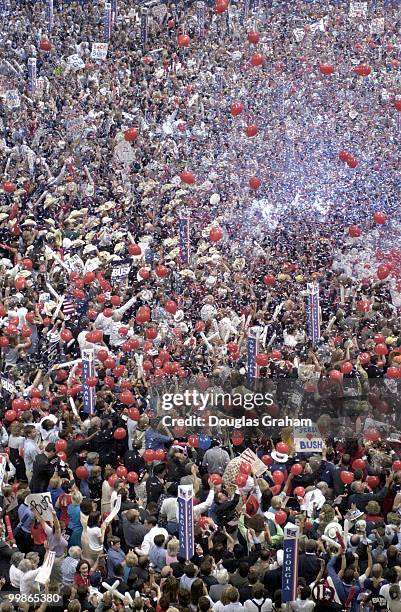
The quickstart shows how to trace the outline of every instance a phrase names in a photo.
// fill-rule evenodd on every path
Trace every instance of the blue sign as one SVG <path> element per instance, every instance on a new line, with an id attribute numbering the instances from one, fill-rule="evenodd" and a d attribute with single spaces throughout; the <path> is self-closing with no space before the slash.
<path id="1" fill-rule="evenodd" d="M 193 489 L 192 485 L 180 485 L 178 492 L 179 528 L 179 555 L 187 560 L 191 559 L 194 554 L 194 528 L 193 505 Z"/>
<path id="2" fill-rule="evenodd" d="M 146 45 L 148 37 L 148 11 L 145 7 L 141 12 L 140 29 L 140 36 L 142 48 L 144 48 Z"/>
<path id="3" fill-rule="evenodd" d="M 104 42 L 109 43 L 111 35 L 111 4 L 109 3 L 105 3 L 104 20 Z"/>
<path id="4" fill-rule="evenodd" d="M 83 391 L 83 410 L 85 414 L 93 414 L 95 406 L 95 388 L 88 385 L 86 381 L 89 377 L 93 377 L 95 375 L 94 366 L 93 353 L 93 349 L 84 349 L 82 352 L 82 361 L 83 369 L 82 373 Z"/>
<path id="5" fill-rule="evenodd" d="M 320 310 L 319 287 L 318 283 L 310 283 L 307 285 L 308 299 L 308 334 L 314 344 L 319 340 L 320 336 Z"/>
<path id="6" fill-rule="evenodd" d="M 259 351 L 259 340 L 258 336 L 259 330 L 258 328 L 256 332 L 250 331 L 247 342 L 247 377 L 249 382 L 255 379 L 258 379 L 260 375 L 260 369 L 256 362 L 256 356 Z"/>
<path id="7" fill-rule="evenodd" d="M 290 523 L 285 526 L 284 532 L 283 551 L 282 582 L 282 603 L 294 602 L 297 598 L 298 566 L 298 547 L 299 527 Z"/>
<path id="8" fill-rule="evenodd" d="M 37 68 L 36 59 L 35 57 L 33 58 L 29 58 L 28 61 L 28 86 L 30 93 L 34 93 L 36 88 L 37 82 Z"/>

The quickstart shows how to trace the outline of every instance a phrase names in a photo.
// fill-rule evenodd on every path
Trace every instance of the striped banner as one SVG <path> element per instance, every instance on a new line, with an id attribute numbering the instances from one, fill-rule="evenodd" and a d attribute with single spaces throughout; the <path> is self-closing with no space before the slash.
<path id="1" fill-rule="evenodd" d="M 112 22 L 115 23 L 117 19 L 117 0 L 111 0 L 111 10 Z"/>
<path id="2" fill-rule="evenodd" d="M 244 0 L 242 10 L 240 16 L 240 24 L 243 26 L 248 16 L 250 7 L 250 0 Z"/>
<path id="3" fill-rule="evenodd" d="M 284 529 L 283 553 L 284 551 L 282 570 L 282 603 L 294 602 L 297 598 L 298 565 L 299 527 L 288 522 Z"/>
<path id="4" fill-rule="evenodd" d="M 193 485 L 181 485 L 178 489 L 178 500 L 179 522 L 178 526 L 179 530 L 179 555 L 187 560 L 191 559 L 194 554 L 194 527 L 193 504 Z"/>
<path id="5" fill-rule="evenodd" d="M 197 24 L 198 34 L 201 38 L 204 36 L 205 32 L 205 2 L 202 1 L 198 1 L 196 7 L 197 5 Z"/>
<path id="6" fill-rule="evenodd" d="M 37 67 L 36 58 L 34 57 L 28 59 L 28 87 L 29 90 L 32 95 L 35 91 L 37 84 Z"/>
<path id="7" fill-rule="evenodd" d="M 47 0 L 46 5 L 46 13 L 47 19 L 48 31 L 51 32 L 54 26 L 54 11 L 53 0 Z"/>
<path id="8" fill-rule="evenodd" d="M 319 287 L 319 283 L 308 283 L 307 285 L 308 307 L 308 334 L 311 339 L 313 343 L 316 343 L 320 337 L 320 310 Z"/>
<path id="9" fill-rule="evenodd" d="M 259 340 L 261 329 L 260 327 L 254 327 L 249 330 L 247 345 L 247 377 L 249 382 L 256 379 L 260 379 L 260 369 L 256 362 L 256 356 L 259 352 Z"/>
<path id="10" fill-rule="evenodd" d="M 94 359 L 94 349 L 83 349 L 82 352 L 82 360 L 83 370 L 82 374 L 83 390 L 83 410 L 85 414 L 93 414 L 95 407 L 95 388 L 89 386 L 86 382 L 89 377 L 95 376 Z"/>
<path id="11" fill-rule="evenodd" d="M 190 260 L 190 215 L 189 211 L 185 210 L 180 213 L 179 222 L 179 243 L 180 252 L 179 254 L 181 264 L 189 264 Z"/>
<path id="12" fill-rule="evenodd" d="M 142 49 L 146 46 L 148 38 L 148 24 L 149 26 L 148 9 L 144 7 L 141 11 L 140 32 L 140 37 L 141 41 Z"/>
<path id="13" fill-rule="evenodd" d="M 105 2 L 104 15 L 104 42 L 109 43 L 111 35 L 111 3 L 107 2 L 106 4 Z"/>

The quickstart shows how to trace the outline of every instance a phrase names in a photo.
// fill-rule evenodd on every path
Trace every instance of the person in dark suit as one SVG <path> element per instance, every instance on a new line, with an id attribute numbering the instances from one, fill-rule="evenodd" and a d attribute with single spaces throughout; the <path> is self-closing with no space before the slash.
<path id="1" fill-rule="evenodd" d="M 39 493 L 46 492 L 49 486 L 49 482 L 55 471 L 57 463 L 56 458 L 56 451 L 54 443 L 48 443 L 43 453 L 39 453 L 36 457 L 33 464 L 32 477 L 30 484 L 30 489 L 32 493 Z"/>
<path id="2" fill-rule="evenodd" d="M 316 554 L 317 546 L 317 542 L 314 540 L 309 540 L 306 544 L 305 549 L 305 553 L 303 553 L 299 556 L 298 571 L 298 576 L 304 578 L 307 585 L 308 585 L 315 581 L 318 574 L 319 574 L 321 566 L 319 557 Z"/>

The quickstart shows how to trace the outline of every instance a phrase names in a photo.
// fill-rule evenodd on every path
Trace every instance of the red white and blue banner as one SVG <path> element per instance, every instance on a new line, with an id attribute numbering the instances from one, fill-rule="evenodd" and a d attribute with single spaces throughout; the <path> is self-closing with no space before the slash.
<path id="1" fill-rule="evenodd" d="M 190 260 L 190 212 L 185 210 L 180 213 L 179 222 L 179 236 L 180 262 L 183 264 L 189 264 Z"/>
<path id="2" fill-rule="evenodd" d="M 111 3 L 107 2 L 106 4 L 105 2 L 104 15 L 104 42 L 109 43 L 111 35 Z"/>
<path id="3" fill-rule="evenodd" d="M 51 32 L 54 26 L 54 11 L 53 0 L 47 0 L 46 5 L 46 13 L 47 21 L 48 31 Z"/>
<path id="4" fill-rule="evenodd" d="M 259 352 L 259 340 L 261 329 L 260 327 L 252 327 L 249 331 L 248 335 L 247 346 L 247 377 L 249 381 L 260 378 L 260 368 L 256 362 L 256 356 Z"/>
<path id="5" fill-rule="evenodd" d="M 307 307 L 308 317 L 308 334 L 312 341 L 314 343 L 318 341 L 320 337 L 320 310 L 319 287 L 319 283 L 307 283 L 307 291 L 308 303 Z"/>
<path id="6" fill-rule="evenodd" d="M 34 57 L 32 58 L 28 58 L 28 86 L 30 93 L 34 94 L 37 84 L 37 67 L 36 58 Z"/>
<path id="7" fill-rule="evenodd" d="M 203 37 L 205 33 L 205 2 L 203 1 L 198 1 L 196 6 L 197 6 L 197 30 L 199 37 Z"/>
<path id="8" fill-rule="evenodd" d="M 148 9 L 144 7 L 141 11 L 140 30 L 140 37 L 142 48 L 143 50 L 146 45 L 148 38 L 148 32 L 149 22 Z"/>
<path id="9" fill-rule="evenodd" d="M 283 551 L 282 582 L 282 603 L 294 602 L 297 598 L 298 566 L 299 527 L 288 522 L 284 529 Z"/>
<path id="10" fill-rule="evenodd" d="M 82 352 L 82 361 L 83 369 L 82 373 L 83 393 L 83 410 L 85 414 L 93 414 L 95 409 L 95 388 L 88 385 L 86 381 L 90 377 L 95 377 L 94 358 L 94 349 L 83 349 Z"/>
<path id="11" fill-rule="evenodd" d="M 111 0 L 111 9 L 112 23 L 115 23 L 117 19 L 117 0 Z"/>
<path id="12" fill-rule="evenodd" d="M 193 485 L 180 485 L 178 489 L 179 531 L 179 555 L 187 560 L 191 559 L 194 554 L 194 527 L 193 504 Z"/>
<path id="13" fill-rule="evenodd" d="M 250 0 L 244 0 L 242 10 L 240 16 L 240 24 L 243 26 L 248 16 L 250 8 Z"/>

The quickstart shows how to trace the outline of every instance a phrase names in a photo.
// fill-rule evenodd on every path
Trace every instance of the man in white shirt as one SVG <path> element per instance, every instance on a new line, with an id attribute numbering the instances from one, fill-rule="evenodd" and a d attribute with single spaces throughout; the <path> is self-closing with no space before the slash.
<path id="1" fill-rule="evenodd" d="M 25 467 L 28 483 L 30 482 L 32 475 L 33 464 L 36 457 L 40 452 L 39 446 L 36 442 L 37 434 L 37 429 L 33 426 L 26 426 L 24 434 L 25 432 L 24 451 L 24 459 Z"/>
<path id="2" fill-rule="evenodd" d="M 19 564 L 18 568 L 21 572 L 20 583 L 20 593 L 26 595 L 39 592 L 38 588 L 39 584 L 35 580 L 41 568 L 34 568 L 34 564 L 28 559 L 23 559 Z"/>
<path id="3" fill-rule="evenodd" d="M 19 591 L 20 589 L 20 584 L 22 573 L 18 566 L 20 562 L 24 559 L 24 554 L 20 552 L 15 552 L 11 558 L 11 564 L 9 573 L 11 586 Z"/>
<path id="4" fill-rule="evenodd" d="M 146 534 L 144 538 L 140 548 L 136 548 L 135 551 L 138 555 L 148 555 L 150 550 L 154 545 L 154 539 L 156 535 L 163 535 L 167 542 L 169 535 L 166 529 L 157 526 L 157 521 L 155 517 L 150 516 L 145 522 L 144 525 L 146 529 L 149 529 L 148 533 Z"/>
<path id="5" fill-rule="evenodd" d="M 96 318 L 94 324 L 95 328 L 103 331 L 104 335 L 110 336 L 114 326 L 117 321 L 121 319 L 123 315 L 136 301 L 136 295 L 129 300 L 122 306 L 117 309 L 113 310 L 113 317 L 108 317 L 104 316 L 103 312 L 100 312 Z M 122 327 L 120 323 L 118 327 Z"/>

